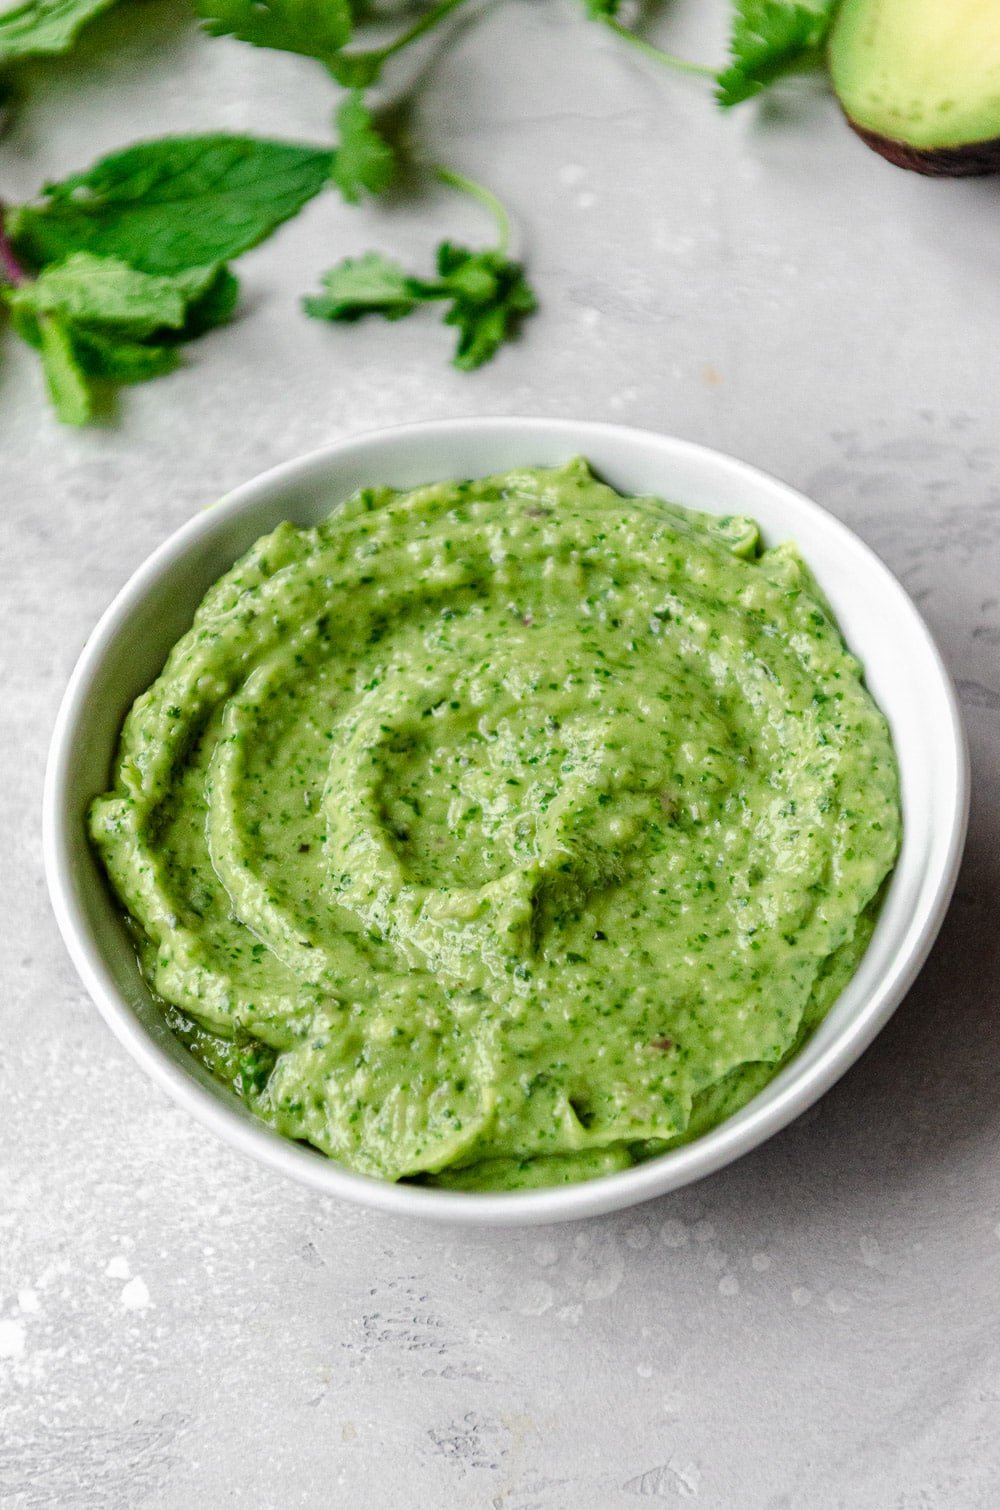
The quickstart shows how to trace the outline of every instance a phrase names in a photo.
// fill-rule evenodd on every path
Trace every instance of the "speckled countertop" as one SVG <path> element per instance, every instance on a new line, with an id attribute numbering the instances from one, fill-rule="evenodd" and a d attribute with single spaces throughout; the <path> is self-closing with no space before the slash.
<path id="1" fill-rule="evenodd" d="M 33 355 L 7 341 L 0 370 L 0 788 L 3 1046 L 0 1056 L 0 1504 L 13 1510 L 296 1506 L 513 1510 L 627 1510 L 640 1497 L 726 1510 L 992 1510 L 1000 1500 L 1000 1020 L 997 907 L 1000 884 L 1000 440 L 997 427 L 1000 254 L 997 182 L 931 183 L 886 167 L 853 139 L 818 86 L 725 119 L 697 83 L 665 77 L 583 22 L 571 0 L 511 0 L 442 53 L 416 125 L 432 153 L 492 183 L 518 209 L 543 308 L 520 345 L 471 378 L 446 367 L 447 334 L 431 320 L 335 330 L 299 318 L 294 301 L 332 260 L 374 245 L 419 262 L 443 232 L 476 236 L 478 213 L 440 191 L 422 204 L 352 211 L 329 196 L 240 265 L 246 294 L 239 322 L 199 343 L 183 373 L 128 394 L 117 428 L 61 432 L 45 412 Z M 122 581 L 164 535 L 231 484 L 333 437 L 407 419 L 492 412 L 610 417 L 710 443 L 772 470 L 813 495 L 875 546 L 922 606 L 960 686 L 972 747 L 975 792 L 968 852 L 951 915 L 918 985 L 866 1058 L 807 1117 L 742 1162 L 701 1185 L 622 1215 L 561 1229 L 475 1233 L 413 1227 L 319 1199 L 245 1162 L 172 1107 L 126 1058 L 85 998 L 57 937 L 41 878 L 38 813 L 44 751 L 59 697 L 86 632 Z M 134 136 L 215 126 L 321 139 L 329 121 L 329 86 L 308 62 L 193 38 L 173 0 L 148 0 L 97 25 L 75 64 L 33 69 L 31 101 L 1 146 L 3 192 L 13 199 Z M 679 0 L 667 34 L 707 56 L 721 46 L 722 0 Z"/>

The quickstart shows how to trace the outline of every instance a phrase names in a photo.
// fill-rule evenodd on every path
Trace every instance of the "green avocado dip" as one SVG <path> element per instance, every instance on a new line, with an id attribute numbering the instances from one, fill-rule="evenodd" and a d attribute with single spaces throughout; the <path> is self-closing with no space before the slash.
<path id="1" fill-rule="evenodd" d="M 620 497 L 578 460 L 562 467 L 398 491 L 366 488 L 313 529 L 280 524 L 211 588 L 158 678 L 125 718 L 113 790 L 92 802 L 88 830 L 133 925 L 142 971 L 188 1049 L 276 1129 L 367 1175 L 481 1191 L 563 1183 L 624 1168 L 702 1133 L 746 1103 L 802 1044 L 859 965 L 900 840 L 899 778 L 888 729 L 821 593 L 791 544 L 765 550 L 751 519 L 702 515 L 653 498 Z"/>

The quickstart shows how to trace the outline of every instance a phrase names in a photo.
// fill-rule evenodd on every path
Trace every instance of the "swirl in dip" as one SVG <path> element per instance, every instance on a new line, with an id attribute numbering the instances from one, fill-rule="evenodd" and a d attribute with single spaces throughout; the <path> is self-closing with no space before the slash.
<path id="1" fill-rule="evenodd" d="M 134 928 L 143 973 L 187 1047 L 277 1129 L 368 1175 L 490 1190 L 575 1180 L 627 1166 L 708 1129 L 755 1095 L 814 1028 L 858 965 L 900 840 L 898 777 L 889 732 L 814 580 L 791 544 L 764 550 L 752 520 L 696 514 L 658 499 L 620 497 L 581 462 L 402 492 L 365 489 L 311 530 L 280 524 L 212 587 L 154 683 L 124 721 L 113 790 L 91 804 L 89 831 Z"/>

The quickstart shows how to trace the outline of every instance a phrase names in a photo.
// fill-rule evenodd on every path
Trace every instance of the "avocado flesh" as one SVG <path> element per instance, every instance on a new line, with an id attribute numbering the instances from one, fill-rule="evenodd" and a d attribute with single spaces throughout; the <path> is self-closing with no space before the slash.
<path id="1" fill-rule="evenodd" d="M 1000 171 L 1000 0 L 843 0 L 829 40 L 829 67 L 835 91 L 851 125 L 875 149 L 894 162 L 928 173 L 959 175 Z"/>

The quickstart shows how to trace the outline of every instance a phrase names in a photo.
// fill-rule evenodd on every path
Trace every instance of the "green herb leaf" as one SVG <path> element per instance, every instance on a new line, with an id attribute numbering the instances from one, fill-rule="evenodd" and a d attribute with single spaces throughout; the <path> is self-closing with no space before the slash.
<path id="1" fill-rule="evenodd" d="M 229 35 L 256 46 L 287 51 L 326 61 L 350 40 L 352 29 L 352 11 L 348 0 L 197 0 L 197 11 L 210 35 Z"/>
<path id="2" fill-rule="evenodd" d="M 343 101 L 335 115 L 340 139 L 334 154 L 331 176 L 346 201 L 357 204 L 363 193 L 380 194 L 390 186 L 395 176 L 397 164 L 393 148 L 377 130 L 360 94 L 356 92 Z"/>
<path id="3" fill-rule="evenodd" d="M 327 59 L 327 65 L 331 74 L 338 83 L 351 90 L 362 90 L 369 87 L 377 81 L 388 56 L 387 50 L 372 50 L 346 54 L 342 53 Z"/>
<path id="4" fill-rule="evenodd" d="M 584 0 L 585 8 L 589 17 L 595 20 L 601 20 L 616 17 L 621 9 L 621 0 Z"/>
<path id="5" fill-rule="evenodd" d="M 389 320 L 396 320 L 409 315 L 421 300 L 411 292 L 412 281 L 399 264 L 372 251 L 359 259 L 347 259 L 323 275 L 324 294 L 303 300 L 304 310 L 310 317 L 335 321 L 355 321 L 368 314 L 378 314 Z"/>
<path id="6" fill-rule="evenodd" d="M 224 266 L 193 269 L 168 277 L 138 272 L 119 259 L 80 252 L 43 269 L 38 279 L 4 287 L 2 297 L 10 309 L 15 332 L 41 353 L 47 384 L 59 417 L 68 423 L 81 424 L 91 417 L 93 407 L 88 379 L 94 378 L 117 384 L 143 381 L 170 371 L 179 364 L 178 345 L 229 317 L 239 285 Z"/>
<path id="7" fill-rule="evenodd" d="M 75 426 L 83 426 L 92 416 L 93 408 L 89 384 L 77 357 L 68 331 L 62 321 L 54 314 L 46 314 L 38 321 L 39 343 L 46 386 L 58 418 L 64 423 Z"/>
<path id="8" fill-rule="evenodd" d="M 452 300 L 444 322 L 458 328 L 460 334 L 453 365 L 463 370 L 472 370 L 490 360 L 502 344 L 514 334 L 522 318 L 536 309 L 537 302 L 520 265 L 496 251 L 472 251 L 451 243 L 443 243 L 438 251 L 439 292 L 435 296 Z"/>
<path id="9" fill-rule="evenodd" d="M 67 321 L 106 326 L 139 339 L 159 329 L 179 330 L 183 326 L 190 298 L 202 295 L 215 276 L 215 268 L 197 270 L 196 279 L 170 278 L 138 272 L 116 257 L 100 257 L 82 251 L 44 269 L 38 279 L 11 290 L 6 297 L 12 308 L 31 311 L 39 316 L 54 314 Z"/>
<path id="10" fill-rule="evenodd" d="M 464 371 L 476 368 L 492 358 L 500 346 L 514 335 L 522 318 L 536 309 L 536 300 L 520 264 L 508 258 L 506 250 L 510 227 L 506 209 L 490 190 L 452 170 L 437 168 L 438 179 L 477 201 L 489 212 L 497 227 L 498 245 L 477 252 L 451 242 L 440 243 L 437 252 L 437 278 L 423 279 L 409 275 L 399 264 L 376 253 L 341 263 L 323 275 L 324 295 L 302 301 L 307 315 L 334 321 L 354 321 L 371 313 L 395 320 L 409 315 L 419 303 L 446 301 L 449 306 L 443 320 L 460 331 L 453 364 Z"/>
<path id="11" fill-rule="evenodd" d="M 395 320 L 410 314 L 419 303 L 448 301 L 445 323 L 458 327 L 459 339 L 453 365 L 467 371 L 486 363 L 515 332 L 520 320 L 536 308 L 536 300 L 520 266 L 496 250 L 475 251 L 450 243 L 442 243 L 437 252 L 438 279 L 426 280 L 409 276 L 399 265 L 372 252 L 355 261 L 348 260 L 324 274 L 325 295 L 303 301 L 307 315 L 334 321 L 353 321 L 371 313 Z"/>
<path id="12" fill-rule="evenodd" d="M 795 0 L 738 0 L 730 41 L 732 62 L 717 78 L 717 100 L 726 109 L 757 94 L 783 75 L 816 61 L 831 25 L 837 0 L 819 0 L 818 4 L 799 3 Z"/>
<path id="13" fill-rule="evenodd" d="M 239 1043 L 236 1057 L 237 1073 L 234 1079 L 235 1088 L 247 1100 L 251 1102 L 262 1094 L 273 1070 L 277 1057 L 276 1051 L 258 1040 L 248 1038 L 245 1043 Z"/>
<path id="14" fill-rule="evenodd" d="M 90 328 L 63 326 L 70 341 L 74 358 L 84 374 L 116 383 L 129 383 L 146 380 L 172 370 L 179 364 L 180 356 L 176 345 L 167 346 L 127 340 L 118 335 L 107 335 Z M 42 350 L 42 324 L 34 314 L 22 307 L 12 309 L 12 324 L 17 334 L 36 350 Z"/>
<path id="15" fill-rule="evenodd" d="M 170 138 L 140 144 L 105 158 L 86 171 L 45 187 L 38 202 L 8 212 L 7 229 L 18 255 L 36 268 L 81 251 L 120 259 L 141 272 L 168 275 L 225 262 L 258 243 L 322 189 L 332 169 L 330 150 L 221 134 Z"/>
<path id="16" fill-rule="evenodd" d="M 90 20 L 111 7 L 117 0 L 23 0 L 22 4 L 0 14 L 0 65 L 28 57 L 61 54 L 69 50 L 79 32 Z"/>
<path id="17" fill-rule="evenodd" d="M 437 2 L 423 9 L 412 24 L 396 36 L 394 40 L 380 49 L 338 55 L 327 59 L 328 68 L 338 82 L 351 89 L 364 89 L 377 81 L 386 62 L 438 26 L 467 0 L 437 0 Z"/>
<path id="18" fill-rule="evenodd" d="M 195 291 L 190 294 L 183 323 L 175 339 L 186 340 L 195 338 L 227 322 L 233 314 L 239 294 L 239 283 L 237 278 L 225 265 L 212 269 L 211 279 L 200 292 Z"/>
<path id="19" fill-rule="evenodd" d="M 73 349 L 80 366 L 88 376 L 116 384 L 128 384 L 146 381 L 173 371 L 181 362 L 178 346 L 136 342 L 109 336 L 95 330 L 76 328 L 71 333 Z"/>

